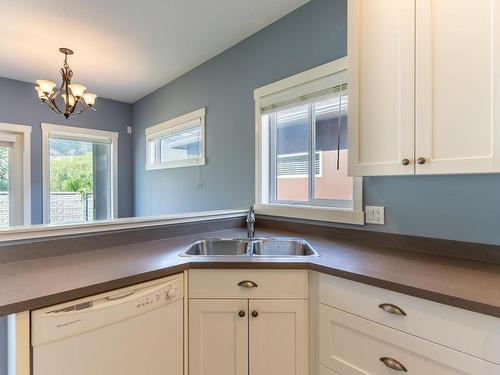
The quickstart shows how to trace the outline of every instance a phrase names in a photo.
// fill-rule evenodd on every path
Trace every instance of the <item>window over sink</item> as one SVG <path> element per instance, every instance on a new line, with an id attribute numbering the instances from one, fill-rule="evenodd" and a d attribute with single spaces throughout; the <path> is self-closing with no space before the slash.
<path id="1" fill-rule="evenodd" d="M 265 214 L 357 224 L 364 224 L 364 215 L 362 211 L 362 179 L 348 176 L 347 170 L 348 162 L 347 137 L 348 131 L 348 106 L 349 102 L 346 59 L 340 59 L 255 90 L 256 112 L 256 139 L 257 143 L 256 162 L 256 197 L 257 211 Z"/>

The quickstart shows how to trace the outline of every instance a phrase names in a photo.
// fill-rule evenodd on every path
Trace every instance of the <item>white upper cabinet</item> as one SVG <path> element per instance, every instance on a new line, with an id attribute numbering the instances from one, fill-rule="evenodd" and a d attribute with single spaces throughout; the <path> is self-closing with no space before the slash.
<path id="1" fill-rule="evenodd" d="M 414 97 L 415 5 L 414 0 L 348 0 L 348 69 L 349 81 L 348 85 L 349 95 L 349 174 L 362 176 L 371 175 L 414 174 Z"/>
<path id="2" fill-rule="evenodd" d="M 500 44 L 500 0 L 416 0 L 416 158 L 425 158 L 425 164 L 416 164 L 416 174 L 500 172 L 500 166 Z"/>
<path id="3" fill-rule="evenodd" d="M 500 172 L 500 91 L 500 59 L 498 38 L 500 38 L 500 0 L 356 0 L 349 0 L 349 71 L 350 105 L 349 119 L 350 175 L 379 175 L 476 173 Z"/>

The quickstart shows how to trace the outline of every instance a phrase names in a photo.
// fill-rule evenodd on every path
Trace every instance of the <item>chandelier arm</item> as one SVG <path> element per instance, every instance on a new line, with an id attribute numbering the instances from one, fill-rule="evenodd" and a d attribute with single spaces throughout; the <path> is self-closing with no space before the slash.
<path id="1" fill-rule="evenodd" d="M 59 109 L 57 105 L 53 99 L 49 98 L 49 101 L 45 101 L 45 103 L 47 103 L 52 110 L 60 114 L 63 114 L 63 112 Z"/>

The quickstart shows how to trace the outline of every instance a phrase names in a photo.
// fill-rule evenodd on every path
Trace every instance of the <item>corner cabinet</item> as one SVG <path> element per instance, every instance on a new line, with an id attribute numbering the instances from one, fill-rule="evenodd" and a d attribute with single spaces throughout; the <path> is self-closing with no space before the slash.
<path id="1" fill-rule="evenodd" d="M 189 270 L 189 375 L 308 375 L 308 272 L 300 270 Z"/>
<path id="2" fill-rule="evenodd" d="M 319 348 L 320 375 L 372 375 L 405 373 L 409 374 L 456 375 L 500 375 L 500 338 L 498 334 L 500 326 L 500 319 L 413 297 L 325 274 L 319 276 Z"/>
<path id="3" fill-rule="evenodd" d="M 378 0 L 349 0 L 348 15 L 349 90 L 350 95 L 349 116 L 349 147 L 350 155 L 349 174 L 356 176 L 421 174 L 486 173 L 500 172 L 500 33 L 500 0 Z M 469 22 L 472 14 L 481 22 Z"/>

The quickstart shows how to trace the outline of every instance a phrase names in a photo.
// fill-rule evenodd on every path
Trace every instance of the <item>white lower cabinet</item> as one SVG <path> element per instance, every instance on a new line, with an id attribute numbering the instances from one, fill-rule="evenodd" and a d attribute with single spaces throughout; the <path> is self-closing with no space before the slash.
<path id="1" fill-rule="evenodd" d="M 325 305 L 320 305 L 320 363 L 342 375 L 371 375 L 403 373 L 419 375 L 427 374 L 438 375 L 499 375 L 500 367 L 494 364 L 396 330 Z"/>
<path id="2" fill-rule="evenodd" d="M 234 300 L 206 299 L 208 300 L 189 300 L 189 336 L 190 374 L 195 375 L 246 375 L 248 371 L 248 299 Z"/>
<path id="3" fill-rule="evenodd" d="M 190 275 L 189 324 L 189 375 L 308 375 L 308 358 L 309 342 L 308 331 L 307 271 L 241 270 L 239 275 L 233 270 L 191 270 Z M 191 298 L 194 296 L 203 296 L 203 298 Z"/>
<path id="4" fill-rule="evenodd" d="M 251 375 L 296 375 L 308 373 L 308 367 L 307 354 L 308 350 L 307 321 L 308 303 L 304 300 L 249 300 L 249 367 Z"/>
<path id="5" fill-rule="evenodd" d="M 388 375 L 400 373 L 422 375 L 499 375 L 500 319 L 401 294 L 336 277 L 321 274 L 319 278 L 319 349 L 320 375 Z"/>

